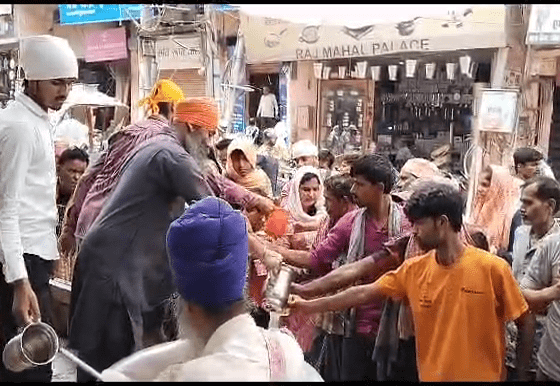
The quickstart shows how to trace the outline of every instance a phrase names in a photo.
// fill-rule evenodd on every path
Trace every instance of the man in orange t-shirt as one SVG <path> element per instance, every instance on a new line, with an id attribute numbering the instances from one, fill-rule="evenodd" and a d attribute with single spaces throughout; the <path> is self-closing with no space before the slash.
<path id="1" fill-rule="evenodd" d="M 432 250 L 424 255 L 407 260 L 397 270 L 389 272 L 372 284 L 355 286 L 332 296 L 311 300 L 304 300 L 296 296 L 290 303 L 292 307 L 307 312 L 337 311 L 380 300 L 387 296 L 408 299 L 412 310 L 415 328 L 417 359 L 420 381 L 505 381 L 505 321 L 518 319 L 523 329 L 528 306 L 506 261 L 485 251 L 463 244 L 459 234 L 462 225 L 463 203 L 459 192 L 448 185 L 433 183 L 421 187 L 411 196 L 406 207 L 407 215 L 414 225 L 414 234 L 423 250 Z M 519 373 L 522 378 L 526 374 L 523 370 Z"/>

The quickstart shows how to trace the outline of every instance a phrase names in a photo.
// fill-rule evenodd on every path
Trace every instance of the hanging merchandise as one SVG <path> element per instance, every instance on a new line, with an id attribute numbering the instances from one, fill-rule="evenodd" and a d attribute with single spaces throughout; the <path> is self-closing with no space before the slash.
<path id="1" fill-rule="evenodd" d="M 313 64 L 314 68 L 314 74 L 316 79 L 320 79 L 322 74 L 323 67 L 323 63 L 319 62 L 316 62 Z"/>
<path id="2" fill-rule="evenodd" d="M 446 67 L 447 77 L 448 80 L 454 80 L 455 78 L 455 74 L 457 66 L 457 63 L 452 63 L 452 62 L 450 63 L 446 63 Z"/>
<path id="3" fill-rule="evenodd" d="M 409 78 L 415 77 L 414 76 L 415 73 L 417 60 L 406 60 L 406 77 Z"/>
<path id="4" fill-rule="evenodd" d="M 331 67 L 329 66 L 325 66 L 323 69 L 323 79 L 329 79 L 331 70 Z"/>
<path id="5" fill-rule="evenodd" d="M 346 66 L 339 66 L 338 69 L 339 73 L 339 77 L 340 79 L 344 79 L 346 76 Z"/>
<path id="6" fill-rule="evenodd" d="M 426 63 L 425 65 L 426 75 L 426 79 L 430 79 L 429 80 L 433 79 L 435 72 L 436 67 L 436 63 L 432 63 Z"/>
<path id="7" fill-rule="evenodd" d="M 363 79 L 366 77 L 367 67 L 367 62 L 365 61 L 361 61 L 363 62 L 357 62 L 356 65 L 356 69 L 357 77 Z"/>
<path id="8" fill-rule="evenodd" d="M 396 81 L 397 79 L 398 66 L 396 65 L 389 65 L 388 68 L 389 76 L 389 80 L 392 81 Z"/>
<path id="9" fill-rule="evenodd" d="M 469 73 L 471 62 L 471 57 L 467 55 L 460 57 L 459 61 L 461 72 L 461 73 L 465 75 L 469 75 Z"/>
<path id="10" fill-rule="evenodd" d="M 371 71 L 372 79 L 377 82 L 378 81 L 380 80 L 380 73 L 381 67 L 379 66 L 371 66 Z"/>

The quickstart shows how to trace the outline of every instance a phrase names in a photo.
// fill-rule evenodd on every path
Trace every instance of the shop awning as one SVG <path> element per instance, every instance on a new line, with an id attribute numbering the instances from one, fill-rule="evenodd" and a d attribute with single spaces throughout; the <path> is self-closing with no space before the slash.
<path id="1" fill-rule="evenodd" d="M 424 53 L 442 51 L 505 47 L 506 43 L 505 18 L 505 5 L 399 5 L 341 5 L 290 5 L 239 5 L 240 27 L 246 42 L 248 63 L 255 63 L 302 60 L 320 60 L 367 57 L 405 52 L 415 52 Z"/>

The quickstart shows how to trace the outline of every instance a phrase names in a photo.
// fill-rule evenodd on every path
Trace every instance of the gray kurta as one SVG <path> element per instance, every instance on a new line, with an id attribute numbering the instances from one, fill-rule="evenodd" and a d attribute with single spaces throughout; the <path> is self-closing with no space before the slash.
<path id="1" fill-rule="evenodd" d="M 82 358 L 87 361 L 87 356 L 117 348 L 101 346 L 110 344 L 104 342 L 106 334 L 115 335 L 116 326 L 111 326 L 111 310 L 123 308 L 130 318 L 136 349 L 141 345 L 142 332 L 155 327 L 153 319 L 145 317 L 154 311 L 175 291 L 166 253 L 166 232 L 173 219 L 169 209 L 171 203 L 179 196 L 188 203 L 212 194 L 197 164 L 173 136 L 159 134 L 156 139 L 140 146 L 124 167 L 118 183 L 105 204 L 100 214 L 86 235 L 80 248 L 77 270 L 72 290 L 72 311 L 70 329 L 70 347 L 78 350 Z M 123 335 L 130 336 L 130 331 L 123 331 Z M 98 358 L 90 358 L 98 364 Z"/>

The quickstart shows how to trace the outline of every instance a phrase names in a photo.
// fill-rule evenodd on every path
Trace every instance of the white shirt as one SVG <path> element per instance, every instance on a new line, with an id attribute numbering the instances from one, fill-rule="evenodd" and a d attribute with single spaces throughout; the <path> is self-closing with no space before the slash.
<path id="1" fill-rule="evenodd" d="M 54 145 L 54 131 L 47 114 L 37 103 L 22 93 L 17 93 L 14 101 L 10 102 L 6 108 L 0 111 L 0 261 L 2 262 L 5 280 L 9 283 L 27 277 L 27 273 L 23 257 L 23 253 L 34 254 L 46 260 L 58 259 L 57 243 L 55 232 L 57 221 L 56 194 L 56 175 Z"/>
<path id="2" fill-rule="evenodd" d="M 270 93 L 266 95 L 263 94 L 260 100 L 257 112 L 257 117 L 272 118 L 276 118 L 278 110 L 278 106 L 276 98 L 274 94 Z"/>
<path id="3" fill-rule="evenodd" d="M 185 339 L 152 347 L 134 354 L 136 358 L 130 357 L 102 372 L 103 381 L 121 381 L 125 380 L 140 381 L 164 381 L 169 382 L 184 381 L 235 381 L 239 382 L 248 381 L 268 382 L 273 381 L 323 381 L 318 373 L 304 361 L 303 352 L 294 338 L 278 329 L 265 330 L 257 326 L 250 315 L 244 314 L 233 318 L 220 326 L 210 338 L 202 351 L 195 354 L 196 348 Z M 153 371 L 151 378 L 148 372 Z M 149 351 L 151 355 L 144 353 Z"/>

